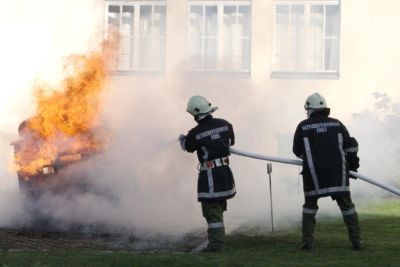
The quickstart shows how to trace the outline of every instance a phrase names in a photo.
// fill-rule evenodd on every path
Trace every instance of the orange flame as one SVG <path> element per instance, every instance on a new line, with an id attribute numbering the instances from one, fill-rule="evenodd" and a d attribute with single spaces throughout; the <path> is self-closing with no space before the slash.
<path id="1" fill-rule="evenodd" d="M 44 83 L 36 84 L 34 88 L 37 105 L 37 111 L 35 116 L 23 122 L 20 126 L 20 139 L 14 143 L 15 153 L 15 161 L 18 166 L 18 171 L 26 176 L 34 175 L 40 173 L 45 165 L 51 165 L 64 159 L 80 159 L 82 155 L 95 153 L 103 150 L 107 144 L 108 136 L 101 125 L 102 95 L 109 75 L 108 68 L 116 49 L 115 42 L 110 41 L 103 44 L 102 52 L 93 52 L 87 55 L 73 55 L 67 59 L 64 69 L 66 76 L 58 89 Z M 65 157 L 77 153 L 80 157 Z"/>

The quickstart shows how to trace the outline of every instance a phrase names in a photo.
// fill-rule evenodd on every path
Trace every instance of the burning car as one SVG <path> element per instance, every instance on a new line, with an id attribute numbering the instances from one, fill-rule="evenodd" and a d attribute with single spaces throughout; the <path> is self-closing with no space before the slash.
<path id="1" fill-rule="evenodd" d="M 71 165 L 88 159 L 102 152 L 103 148 L 100 144 L 104 144 L 107 137 L 103 130 L 98 128 L 70 138 L 58 138 L 56 142 L 48 140 L 34 131 L 30 126 L 31 119 L 27 119 L 20 124 L 18 129 L 19 139 L 13 142 L 15 160 L 18 165 L 17 173 L 19 185 L 22 192 L 26 194 L 31 200 L 38 197 L 45 191 L 59 194 L 67 191 L 72 188 L 82 191 L 87 189 L 88 184 L 86 178 L 74 179 L 75 177 L 64 177 L 62 170 Z M 76 142 L 81 143 L 77 146 Z"/>
<path id="2" fill-rule="evenodd" d="M 60 193 L 67 190 L 72 184 L 84 189 L 85 179 L 76 179 L 77 174 L 63 175 L 68 166 L 79 164 L 103 151 L 107 147 L 110 137 L 102 122 L 103 94 L 109 73 L 107 67 L 109 56 L 106 45 L 102 51 L 92 53 L 85 55 L 75 55 L 68 58 L 64 67 L 64 79 L 55 87 L 45 83 L 36 83 L 33 89 L 36 102 L 36 112 L 34 116 L 25 120 L 19 125 L 18 131 L 19 139 L 13 142 L 15 163 L 20 189 L 33 199 L 41 195 L 43 191 L 50 191 Z"/>
<path id="3" fill-rule="evenodd" d="M 105 95 L 110 75 L 110 66 L 115 61 L 114 56 L 119 44 L 112 38 L 104 41 L 100 48 L 83 54 L 75 54 L 66 58 L 63 70 L 57 83 L 52 83 L 36 80 L 31 89 L 35 107 L 32 116 L 20 123 L 18 130 L 18 139 L 12 143 L 14 150 L 13 166 L 18 178 L 20 190 L 23 194 L 24 210 L 22 223 L 29 227 L 45 229 L 56 229 L 61 227 L 61 222 L 65 225 L 75 227 L 76 223 L 86 225 L 87 221 L 72 217 L 66 210 L 73 212 L 75 204 L 84 198 L 99 197 L 111 202 L 115 201 L 115 196 L 108 187 L 101 184 L 98 179 L 96 164 L 100 164 L 99 155 L 106 150 L 111 139 L 109 128 L 105 127 L 103 114 Z"/>

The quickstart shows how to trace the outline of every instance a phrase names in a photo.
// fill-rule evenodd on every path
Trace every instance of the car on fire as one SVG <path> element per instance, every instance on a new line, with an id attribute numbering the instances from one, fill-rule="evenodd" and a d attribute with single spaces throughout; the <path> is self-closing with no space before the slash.
<path id="1" fill-rule="evenodd" d="M 77 175 L 84 176 L 84 174 L 70 173 L 66 176 L 63 172 L 69 165 L 76 165 L 102 152 L 102 147 L 79 146 L 65 145 L 65 143 L 59 142 L 59 146 L 54 149 L 55 143 L 52 144 L 52 150 L 57 153 L 49 153 L 49 157 L 44 157 L 43 150 L 48 149 L 48 140 L 37 133 L 29 127 L 30 119 L 26 119 L 19 126 L 18 131 L 19 139 L 11 143 L 14 149 L 15 162 L 18 164 L 17 174 L 20 190 L 27 195 L 30 200 L 38 199 L 45 192 L 50 192 L 60 194 L 71 191 L 71 189 L 82 191 L 88 190 L 88 181 L 83 177 L 76 178 Z M 87 140 L 94 139 L 105 138 L 101 129 L 94 129 L 81 134 L 78 138 Z"/>

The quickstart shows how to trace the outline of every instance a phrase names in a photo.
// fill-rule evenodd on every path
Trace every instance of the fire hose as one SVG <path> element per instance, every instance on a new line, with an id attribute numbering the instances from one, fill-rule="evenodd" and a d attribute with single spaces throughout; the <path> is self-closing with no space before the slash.
<path id="1" fill-rule="evenodd" d="M 262 160 L 275 162 L 294 165 L 302 165 L 302 160 L 290 159 L 278 157 L 264 155 L 253 153 L 246 152 L 232 148 L 231 149 L 231 153 L 234 154 L 241 156 Z M 381 182 L 377 180 L 359 173 L 350 170 L 350 174 L 354 177 L 358 178 L 369 183 L 381 188 L 397 195 L 400 196 L 400 190 L 389 185 Z"/>

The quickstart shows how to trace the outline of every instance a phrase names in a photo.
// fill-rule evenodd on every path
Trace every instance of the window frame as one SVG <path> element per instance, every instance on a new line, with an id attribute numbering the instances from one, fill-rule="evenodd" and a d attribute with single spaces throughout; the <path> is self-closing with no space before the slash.
<path id="1" fill-rule="evenodd" d="M 134 23 L 134 34 L 128 37 L 135 43 L 134 48 L 130 54 L 130 60 L 137 60 L 136 64 L 134 63 L 132 68 L 121 68 L 120 65 L 121 49 L 118 54 L 117 66 L 110 71 L 119 74 L 125 74 L 138 73 L 156 75 L 160 75 L 164 73 L 166 68 L 167 49 L 167 28 L 166 30 L 167 22 L 167 0 L 105 0 L 104 19 L 104 34 L 105 38 L 109 32 L 109 25 L 108 21 L 109 17 L 109 6 L 119 6 L 120 12 L 119 24 L 121 27 L 123 18 L 122 13 L 123 6 L 133 6 L 134 10 L 133 17 Z M 153 30 L 150 36 L 149 35 L 140 33 L 140 10 L 141 6 L 151 6 L 152 10 L 151 20 L 153 26 L 154 20 L 154 11 L 156 6 L 164 6 L 165 13 L 164 17 L 165 21 L 165 34 L 154 35 Z M 164 55 L 159 58 L 159 62 L 163 63 L 161 68 L 141 68 L 138 55 L 140 54 L 140 39 L 143 38 L 159 39 L 160 43 L 160 48 L 163 44 Z"/>
<path id="2" fill-rule="evenodd" d="M 341 53 L 340 49 L 341 39 L 341 0 L 273 0 L 273 34 L 272 43 L 273 50 L 271 64 L 271 78 L 300 79 L 340 79 L 340 57 Z M 323 25 L 322 46 L 323 44 L 322 57 L 322 65 L 324 69 L 326 57 L 325 53 L 326 49 L 326 40 L 335 38 L 326 35 L 326 6 L 338 6 L 338 34 L 337 38 L 338 42 L 338 57 L 337 59 L 338 63 L 337 70 L 326 70 L 322 69 L 318 70 L 278 70 L 274 67 L 277 48 L 277 25 L 276 21 L 277 17 L 277 5 L 287 5 L 290 7 L 294 5 L 299 5 L 303 6 L 305 11 L 304 14 L 305 31 L 309 31 L 310 9 L 312 5 L 320 5 L 324 6 Z M 288 25 L 291 21 L 292 13 L 289 11 Z M 310 39 L 306 35 L 305 40 L 305 44 L 309 43 Z"/>
<path id="3" fill-rule="evenodd" d="M 186 37 L 187 47 L 186 55 L 187 59 L 187 68 L 188 72 L 195 73 L 224 74 L 241 74 L 246 75 L 251 73 L 252 51 L 252 0 L 187 0 L 188 3 L 187 8 L 187 39 Z M 217 26 L 220 27 L 224 25 L 224 20 L 223 16 L 224 6 L 237 6 L 236 14 L 239 14 L 239 6 L 248 6 L 250 9 L 249 36 L 242 35 L 240 38 L 243 40 L 248 40 L 249 44 L 249 60 L 248 67 L 239 69 L 223 68 L 224 67 L 218 68 L 218 65 L 222 65 L 224 52 L 224 39 L 229 38 L 228 36 L 224 34 L 223 30 L 218 30 L 216 36 L 209 36 L 205 34 L 205 6 L 217 6 Z M 218 51 L 216 56 L 217 66 L 215 69 L 205 67 L 205 58 L 206 56 L 204 43 L 207 38 L 215 38 L 217 41 L 217 47 Z M 203 35 L 190 35 L 191 15 L 191 6 L 203 6 L 203 12 L 202 16 L 203 22 L 202 29 Z M 192 38 L 202 38 L 202 55 L 201 53 L 202 68 L 193 68 L 190 63 L 192 55 L 189 46 Z"/>

